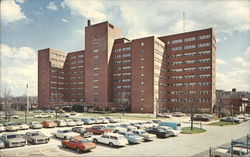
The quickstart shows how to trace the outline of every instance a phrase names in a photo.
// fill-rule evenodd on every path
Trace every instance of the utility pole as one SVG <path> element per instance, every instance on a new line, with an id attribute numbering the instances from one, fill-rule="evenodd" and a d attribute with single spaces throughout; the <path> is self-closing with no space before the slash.
<path id="1" fill-rule="evenodd" d="M 29 111 L 29 105 L 28 92 L 28 84 L 27 82 L 26 91 L 26 99 L 27 103 L 25 113 L 25 124 L 27 124 L 27 115 Z"/>

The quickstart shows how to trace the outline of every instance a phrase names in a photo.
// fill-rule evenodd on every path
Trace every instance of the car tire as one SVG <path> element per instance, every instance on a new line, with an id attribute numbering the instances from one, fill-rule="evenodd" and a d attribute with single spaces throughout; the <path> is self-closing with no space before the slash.
<path id="1" fill-rule="evenodd" d="M 98 143 L 98 140 L 96 139 L 93 140 L 94 143 Z"/>
<path id="2" fill-rule="evenodd" d="M 109 146 L 114 147 L 114 145 L 111 141 L 109 144 Z"/>
<path id="3" fill-rule="evenodd" d="M 77 148 L 76 150 L 79 154 L 81 152 L 80 148 Z"/>

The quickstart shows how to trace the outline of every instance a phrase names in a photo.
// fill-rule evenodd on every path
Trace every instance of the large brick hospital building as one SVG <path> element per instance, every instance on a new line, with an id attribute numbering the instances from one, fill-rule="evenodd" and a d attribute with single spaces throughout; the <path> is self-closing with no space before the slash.
<path id="1" fill-rule="evenodd" d="M 118 108 L 117 102 L 122 99 L 127 100 L 131 105 L 131 112 L 154 113 L 157 111 L 163 112 L 168 111 L 180 111 L 184 112 L 188 111 L 190 104 L 197 100 L 195 105 L 200 111 L 211 112 L 212 108 L 215 103 L 215 60 L 216 42 L 213 30 L 211 28 L 207 29 L 177 34 L 158 37 L 152 36 L 130 40 L 121 36 L 121 30 L 108 22 L 104 22 L 92 25 L 88 20 L 88 24 L 85 28 L 85 50 L 73 52 L 62 52 L 52 49 L 43 49 L 38 51 L 38 104 L 40 108 L 54 108 L 56 104 L 72 105 L 76 104 L 85 107 L 91 106 L 95 108 Z"/>

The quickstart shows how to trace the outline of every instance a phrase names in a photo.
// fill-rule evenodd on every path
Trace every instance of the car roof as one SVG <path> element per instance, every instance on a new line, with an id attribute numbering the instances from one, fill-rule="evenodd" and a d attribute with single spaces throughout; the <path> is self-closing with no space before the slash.
<path id="1" fill-rule="evenodd" d="M 72 139 L 79 140 L 83 140 L 87 138 L 85 138 L 80 136 L 76 136 L 71 138 Z"/>

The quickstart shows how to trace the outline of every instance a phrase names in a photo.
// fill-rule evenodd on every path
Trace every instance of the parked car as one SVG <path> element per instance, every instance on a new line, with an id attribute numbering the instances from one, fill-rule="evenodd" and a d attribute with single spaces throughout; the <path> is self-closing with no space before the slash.
<path id="1" fill-rule="evenodd" d="M 35 118 L 53 118 L 55 116 L 48 114 L 37 114 L 39 115 L 34 115 Z"/>
<path id="2" fill-rule="evenodd" d="M 197 115 L 193 117 L 193 120 L 198 121 L 209 121 L 211 119 L 206 116 L 202 115 Z"/>
<path id="3" fill-rule="evenodd" d="M 0 139 L 0 149 L 5 148 L 5 146 L 4 142 Z"/>
<path id="4" fill-rule="evenodd" d="M 113 131 L 111 129 L 107 129 L 105 126 L 101 125 L 96 125 L 98 126 L 93 126 L 89 128 L 86 128 L 86 131 L 91 132 L 94 134 L 99 134 L 100 135 L 104 133 L 111 132 Z"/>
<path id="5" fill-rule="evenodd" d="M 152 120 L 153 123 L 160 124 L 161 122 L 161 120 Z"/>
<path id="6" fill-rule="evenodd" d="M 124 146 L 128 144 L 128 140 L 122 135 L 116 134 L 111 133 L 113 134 L 105 134 L 100 137 L 97 137 L 92 140 L 96 143 L 100 143 L 107 144 L 112 147 L 117 146 Z"/>
<path id="7" fill-rule="evenodd" d="M 128 132 L 129 131 L 136 130 L 137 128 L 129 124 L 128 124 L 122 123 L 124 124 L 120 124 L 120 127 L 126 128 Z"/>
<path id="8" fill-rule="evenodd" d="M 0 132 L 4 132 L 6 130 L 3 124 L 0 124 Z"/>
<path id="9" fill-rule="evenodd" d="M 79 134 L 74 132 L 70 129 L 68 129 L 60 130 L 62 129 L 58 130 L 55 132 L 50 133 L 54 136 L 54 137 L 64 139 L 64 140 L 67 139 L 77 136 L 79 136 Z"/>
<path id="10" fill-rule="evenodd" d="M 241 123 L 243 120 L 241 120 L 236 117 L 224 117 L 226 118 L 221 118 L 220 121 L 227 122 Z"/>
<path id="11" fill-rule="evenodd" d="M 44 113 L 55 113 L 55 111 L 54 110 L 46 109 L 48 110 L 44 110 Z"/>
<path id="12" fill-rule="evenodd" d="M 59 113 L 58 116 L 60 118 L 69 118 L 70 116 L 68 114 L 64 113 Z"/>
<path id="13" fill-rule="evenodd" d="M 76 112 L 74 111 L 69 114 L 71 115 L 76 115 Z"/>
<path id="14" fill-rule="evenodd" d="M 154 139 L 152 138 L 156 138 L 156 135 L 150 134 L 144 130 L 135 130 L 131 132 L 139 136 L 143 137 L 144 141 L 149 141 Z"/>
<path id="15" fill-rule="evenodd" d="M 163 113 L 159 113 L 155 116 L 158 117 L 170 118 L 173 117 L 169 114 Z"/>
<path id="16" fill-rule="evenodd" d="M 73 120 L 76 124 L 76 126 L 80 126 L 84 124 L 80 119 L 73 119 Z"/>
<path id="17" fill-rule="evenodd" d="M 55 120 L 54 122 L 56 123 L 58 127 L 62 127 L 67 126 L 67 123 L 63 120 Z"/>
<path id="18" fill-rule="evenodd" d="M 98 117 L 97 120 L 99 122 L 102 124 L 106 124 L 109 123 L 109 120 L 106 119 L 102 117 Z"/>
<path id="19" fill-rule="evenodd" d="M 89 119 L 95 123 L 92 124 L 102 124 L 102 121 L 101 120 L 97 120 L 97 118 L 91 118 Z"/>
<path id="20" fill-rule="evenodd" d="M 127 139 L 129 143 L 133 144 L 140 143 L 144 140 L 143 137 L 137 135 L 131 132 L 124 131 L 120 131 L 116 133 L 123 135 L 126 139 Z"/>
<path id="21" fill-rule="evenodd" d="M 43 127 L 48 128 L 53 128 L 57 126 L 57 125 L 54 121 L 50 120 L 44 120 L 42 123 Z"/>
<path id="22" fill-rule="evenodd" d="M 71 138 L 69 140 L 65 140 L 61 141 L 62 144 L 62 148 L 70 148 L 76 150 L 77 152 L 86 151 L 91 151 L 89 150 L 94 149 L 96 148 L 96 144 L 92 142 L 91 143 L 88 139 L 81 137 L 75 137 Z"/>
<path id="23" fill-rule="evenodd" d="M 41 110 L 33 110 L 33 113 L 43 113 L 43 111 Z"/>
<path id="24" fill-rule="evenodd" d="M 11 133 L 7 133 L 9 134 L 4 134 L 1 136 L 1 140 L 4 142 L 5 146 L 6 147 L 10 148 L 11 147 L 15 147 L 24 146 L 28 143 L 27 142 L 20 134 Z"/>
<path id="25" fill-rule="evenodd" d="M 17 131 L 19 129 L 19 125 L 18 127 L 15 123 L 11 122 L 8 122 L 4 124 L 6 132 L 7 131 Z"/>
<path id="26" fill-rule="evenodd" d="M 157 138 L 165 138 L 173 136 L 175 136 L 174 132 L 169 130 L 161 129 L 163 128 L 153 127 L 149 127 L 151 128 L 147 128 L 146 130 L 148 133 L 155 134 Z"/>
<path id="27" fill-rule="evenodd" d="M 76 123 L 71 119 L 66 119 L 65 121 L 68 127 L 69 126 L 76 126 Z"/>
<path id="28" fill-rule="evenodd" d="M 44 126 L 40 123 L 35 121 L 36 122 L 30 122 L 29 127 L 33 129 L 40 129 Z"/>
<path id="29" fill-rule="evenodd" d="M 244 122 L 248 120 L 246 116 L 242 115 L 239 115 L 236 117 Z"/>
<path id="30" fill-rule="evenodd" d="M 29 125 L 19 122 L 20 123 L 15 123 L 17 127 L 18 125 L 19 129 L 20 130 L 25 130 L 29 129 Z"/>
<path id="31" fill-rule="evenodd" d="M 108 116 L 110 117 L 106 117 L 107 121 L 108 119 L 110 123 L 117 123 L 119 121 L 117 119 L 113 119 L 115 118 Z"/>
<path id="32" fill-rule="evenodd" d="M 247 157 L 247 150 L 246 148 L 234 147 L 233 150 L 233 152 L 231 148 L 232 147 L 220 147 L 218 148 L 213 151 L 212 150 L 212 155 L 216 157 L 218 156 L 219 157 L 226 157 L 237 156 L 242 157 L 246 156 Z"/>
<path id="33" fill-rule="evenodd" d="M 181 117 L 185 115 L 186 114 L 184 114 L 180 112 L 174 112 L 172 115 L 172 116 L 177 117 Z"/>
<path id="34" fill-rule="evenodd" d="M 72 129 L 73 132 L 77 132 L 77 133 L 82 134 L 80 135 L 86 138 L 90 137 L 94 134 L 87 131 L 86 130 L 84 127 L 75 127 L 73 128 Z"/>
<path id="35" fill-rule="evenodd" d="M 85 125 L 90 125 L 95 124 L 95 121 L 94 121 L 89 118 L 83 118 L 81 119 Z"/>
<path id="36" fill-rule="evenodd" d="M 13 119 L 18 119 L 20 117 L 18 115 L 14 115 L 10 117 Z"/>
<path id="37" fill-rule="evenodd" d="M 28 131 L 30 132 L 26 132 L 23 136 L 29 143 L 36 144 L 42 144 L 50 142 L 48 141 L 50 140 L 48 136 L 45 136 L 42 132 L 38 131 Z"/>

